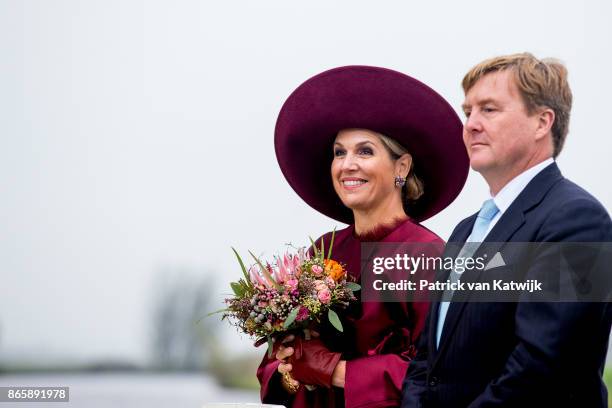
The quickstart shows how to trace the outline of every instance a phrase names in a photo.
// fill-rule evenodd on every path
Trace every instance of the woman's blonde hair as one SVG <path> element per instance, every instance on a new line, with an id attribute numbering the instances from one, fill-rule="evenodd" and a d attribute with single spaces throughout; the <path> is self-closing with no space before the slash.
<path id="1" fill-rule="evenodd" d="M 402 203 L 405 211 L 408 215 L 411 206 L 424 194 L 424 188 L 423 183 L 414 172 L 414 160 L 412 160 L 408 175 L 406 178 L 406 183 L 402 188 Z M 410 154 L 407 149 L 394 139 L 379 133 L 376 133 L 379 138 L 390 154 L 393 160 L 396 160 L 405 154 Z"/>

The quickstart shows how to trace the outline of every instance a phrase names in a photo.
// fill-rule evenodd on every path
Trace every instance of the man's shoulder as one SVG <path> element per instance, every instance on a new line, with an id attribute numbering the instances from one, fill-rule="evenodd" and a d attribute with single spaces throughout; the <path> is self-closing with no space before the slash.
<path id="1" fill-rule="evenodd" d="M 540 204 L 529 211 L 525 214 L 525 226 L 529 229 L 534 231 L 533 241 L 539 241 L 558 242 L 562 241 L 601 242 L 609 242 L 612 238 L 612 221 L 605 207 L 590 193 L 575 183 L 567 179 L 563 178 L 556 183 L 547 193 Z"/>
<path id="2" fill-rule="evenodd" d="M 542 200 L 542 204 L 547 207 L 552 211 L 567 211 L 568 207 L 573 208 L 583 208 L 607 214 L 607 211 L 600 201 L 579 185 L 566 178 L 563 178 L 555 183 Z"/>
<path id="3" fill-rule="evenodd" d="M 539 215 L 542 211 L 553 211 L 564 208 L 566 206 L 582 206 L 595 208 L 601 212 L 607 213 L 599 201 L 590 193 L 575 183 L 564 177 L 561 172 L 556 163 L 552 163 L 541 170 L 531 179 L 512 203 L 508 210 L 527 212 L 534 212 Z"/>

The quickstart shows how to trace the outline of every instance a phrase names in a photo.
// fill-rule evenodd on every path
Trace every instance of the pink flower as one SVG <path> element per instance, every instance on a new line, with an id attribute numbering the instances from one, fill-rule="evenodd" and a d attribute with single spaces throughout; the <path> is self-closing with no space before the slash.
<path id="1" fill-rule="evenodd" d="M 253 284 L 257 286 L 259 285 L 265 288 L 274 288 L 274 283 L 266 277 L 262 276 L 263 275 L 258 265 L 252 265 L 249 270 L 250 279 Z"/>
<path id="2" fill-rule="evenodd" d="M 278 282 L 284 282 L 289 279 L 289 278 L 290 271 L 287 264 L 287 256 L 286 254 L 283 260 L 279 257 L 276 258 L 276 272 L 275 276 Z"/>
<path id="3" fill-rule="evenodd" d="M 309 312 L 307 308 L 303 306 L 301 306 L 296 318 L 297 321 L 303 321 L 309 318 Z"/>
<path id="4" fill-rule="evenodd" d="M 315 289 L 318 291 L 327 290 L 328 288 L 324 281 L 320 280 L 316 280 L 314 281 Z"/>
<path id="5" fill-rule="evenodd" d="M 324 304 L 328 304 L 331 300 L 331 292 L 327 289 L 323 289 L 318 292 L 318 298 L 320 302 Z"/>
<path id="6" fill-rule="evenodd" d="M 317 265 L 313 265 L 311 268 L 311 270 L 315 275 L 319 276 L 323 272 L 323 268 L 321 266 Z"/>
<path id="7" fill-rule="evenodd" d="M 300 261 L 299 256 L 291 255 L 293 254 L 286 253 L 282 258 L 278 257 L 276 259 L 277 273 L 275 276 L 277 279 L 277 281 L 284 282 L 299 274 L 298 273 L 300 265 Z"/>
<path id="8" fill-rule="evenodd" d="M 266 286 L 265 282 L 262 278 L 259 273 L 259 269 L 254 265 L 250 267 L 249 272 L 252 284 L 259 285 Z"/>
<path id="9" fill-rule="evenodd" d="M 280 264 L 276 264 L 276 268 L 271 268 L 273 272 L 272 275 L 276 281 L 281 283 L 285 281 L 286 279 L 286 273 Z"/>
<path id="10" fill-rule="evenodd" d="M 291 291 L 293 291 L 297 289 L 298 285 L 298 280 L 294 279 L 289 279 L 285 284 L 286 287 Z"/>
<path id="11" fill-rule="evenodd" d="M 335 281 L 330 277 L 326 277 L 324 282 L 329 288 L 333 288 L 335 285 Z"/>

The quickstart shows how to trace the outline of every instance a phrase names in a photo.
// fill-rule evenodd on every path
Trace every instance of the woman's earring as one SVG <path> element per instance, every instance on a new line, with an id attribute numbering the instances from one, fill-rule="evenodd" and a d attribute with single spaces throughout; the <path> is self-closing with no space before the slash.
<path id="1" fill-rule="evenodd" d="M 403 187 L 406 183 L 406 179 L 401 177 L 402 176 L 396 176 L 395 179 L 395 186 L 398 187 Z"/>

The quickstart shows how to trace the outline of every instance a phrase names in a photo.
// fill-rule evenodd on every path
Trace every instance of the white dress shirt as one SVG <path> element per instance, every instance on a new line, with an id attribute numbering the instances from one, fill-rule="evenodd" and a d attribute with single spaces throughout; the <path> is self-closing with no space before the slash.
<path id="1" fill-rule="evenodd" d="M 491 197 L 500 211 L 495 216 L 491 221 L 486 233 L 485 238 L 492 229 L 503 214 L 520 194 L 533 178 L 545 168 L 555 162 L 551 157 L 538 164 L 530 168 L 514 178 L 503 187 L 495 196 Z"/>

